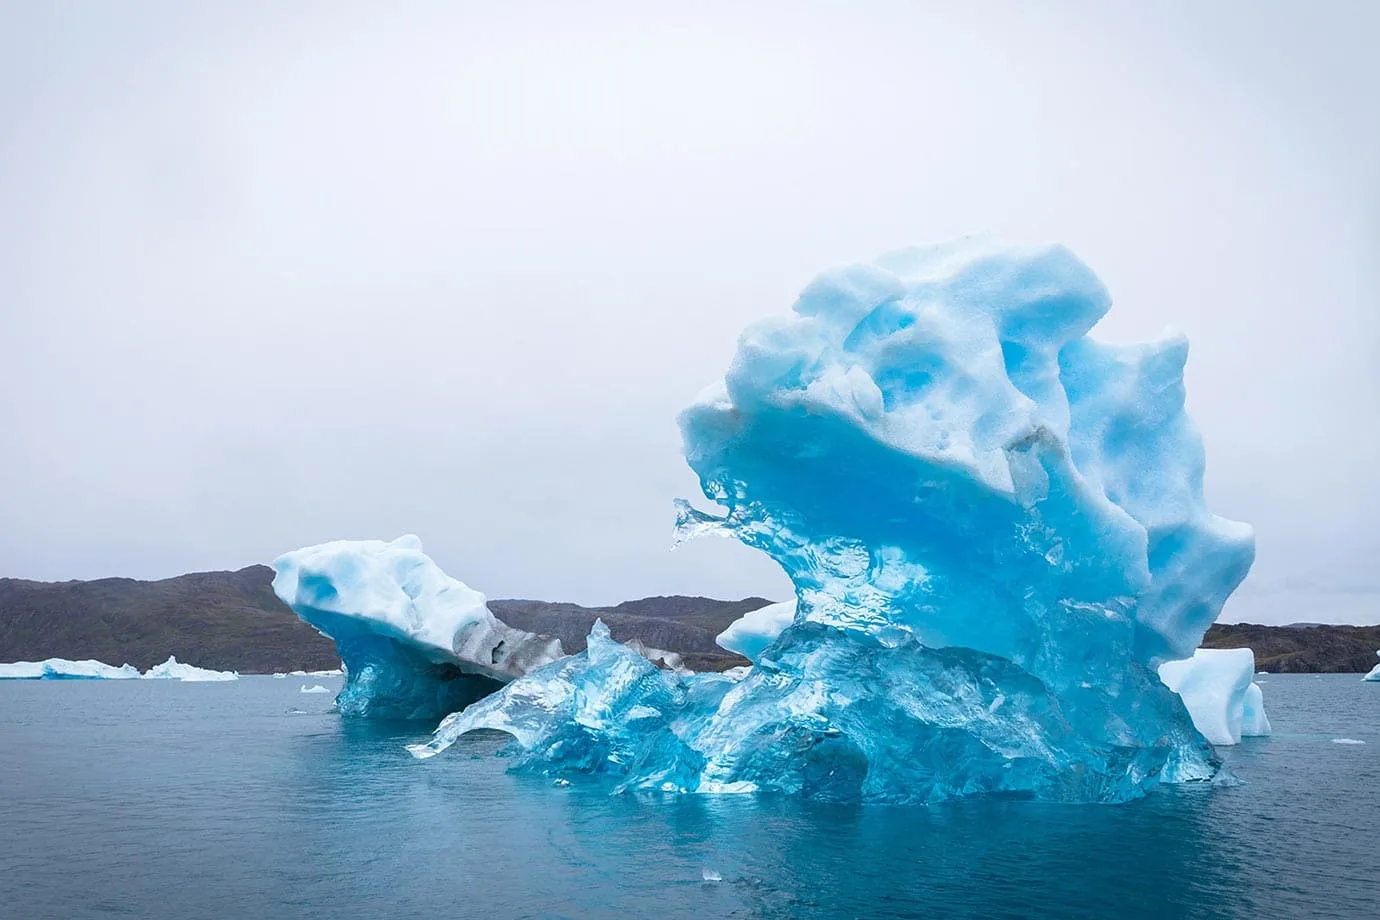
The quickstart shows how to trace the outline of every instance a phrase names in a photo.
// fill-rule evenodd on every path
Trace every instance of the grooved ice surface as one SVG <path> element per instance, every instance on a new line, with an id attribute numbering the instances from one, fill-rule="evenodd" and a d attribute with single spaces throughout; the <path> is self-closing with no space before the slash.
<path id="1" fill-rule="evenodd" d="M 509 627 L 493 617 L 482 594 L 444 573 L 423 551 L 419 538 L 408 535 L 389 542 L 373 540 L 332 542 L 288 552 L 275 561 L 274 590 L 301 618 L 334 641 L 347 671 L 347 684 L 335 701 L 342 714 L 387 719 L 434 719 L 460 709 L 530 669 L 562 656 L 560 641 Z"/>
<path id="2" fill-rule="evenodd" d="M 639 666 L 627 654 L 592 641 L 590 653 L 537 670 L 464 713 L 448 718 L 418 755 L 434 754 L 463 731 L 481 727 L 509 729 L 525 752 L 518 766 L 554 774 L 607 773 L 622 787 L 713 792 L 777 790 L 830 800 L 927 801 L 994 792 L 1064 801 L 1125 801 L 1162 781 L 1209 780 L 1218 768 L 1211 749 L 1154 669 L 1162 660 L 1189 657 L 1254 558 L 1251 528 L 1211 515 L 1202 500 L 1202 441 L 1184 412 L 1185 339 L 1173 335 L 1151 344 L 1112 347 L 1086 335 L 1110 305 L 1106 290 L 1081 262 L 1061 246 L 1008 248 L 984 239 L 963 239 L 824 273 L 806 288 L 791 313 L 747 328 L 724 380 L 706 391 L 680 418 L 687 460 L 722 517 L 680 505 L 681 537 L 715 532 L 733 536 L 775 558 L 797 589 L 794 623 L 762 648 L 746 677 L 674 676 Z"/>

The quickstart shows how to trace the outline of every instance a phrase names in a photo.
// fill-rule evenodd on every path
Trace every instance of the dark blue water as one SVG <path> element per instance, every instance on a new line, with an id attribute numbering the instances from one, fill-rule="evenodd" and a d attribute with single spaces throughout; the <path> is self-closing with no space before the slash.
<path id="1" fill-rule="evenodd" d="M 1374 916 L 1380 908 L 1380 686 L 1344 676 L 1265 677 L 1266 705 L 1277 734 L 1226 752 L 1241 786 L 1168 789 L 1128 806 L 1057 807 L 1014 803 L 971 803 L 924 808 L 814 806 L 783 799 L 689 797 L 643 800 L 505 774 L 498 736 L 470 738 L 431 762 L 415 762 L 402 749 L 424 733 L 346 722 L 330 712 L 332 696 L 301 694 L 299 679 L 250 678 L 226 685 L 167 682 L 0 682 L 0 917 L 33 920 L 123 916 L 143 918 L 536 917 L 658 918 L 801 917 L 1317 918 Z M 721 874 L 722 882 L 703 881 L 705 868 Z M 1364 740 L 1364 745 L 1334 744 L 1337 737 Z"/>

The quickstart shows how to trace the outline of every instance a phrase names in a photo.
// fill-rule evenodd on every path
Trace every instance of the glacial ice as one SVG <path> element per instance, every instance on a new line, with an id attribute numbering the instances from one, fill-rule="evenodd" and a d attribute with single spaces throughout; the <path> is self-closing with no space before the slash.
<path id="1" fill-rule="evenodd" d="M 348 679 L 336 702 L 341 714 L 388 719 L 436 719 L 500 689 L 504 683 L 564 654 L 558 640 L 514 629 L 499 621 L 487 607 L 484 595 L 444 573 L 423 551 L 419 538 L 409 535 L 391 541 L 337 541 L 286 553 L 275 561 L 274 591 L 305 621 L 335 642 Z"/>
<path id="2" fill-rule="evenodd" d="M 716 637 L 716 644 L 729 651 L 734 652 L 755 662 L 766 647 L 771 644 L 782 631 L 794 622 L 796 611 L 796 604 L 794 600 L 770 605 L 747 613 L 734 622 Z"/>
<path id="3" fill-rule="evenodd" d="M 219 671 L 201 668 L 178 662 L 174 656 L 170 656 L 166 661 L 151 668 L 141 676 L 145 679 L 172 679 L 187 682 L 220 682 L 237 680 L 239 676 L 236 671 Z"/>
<path id="4" fill-rule="evenodd" d="M 493 727 L 515 736 L 518 769 L 555 776 L 596 773 L 620 789 L 702 792 L 787 792 L 822 800 L 928 802 L 981 794 L 1004 794 L 1058 801 L 1125 802 L 1162 782 L 1209 780 L 1220 769 L 1214 752 L 1154 669 L 1165 660 L 1189 657 L 1251 565 L 1255 547 L 1251 528 L 1209 514 L 1202 495 L 1202 441 L 1184 412 L 1184 338 L 1130 346 L 1103 345 L 1086 335 L 1110 305 L 1104 287 L 1063 247 L 1005 248 L 984 238 L 888 254 L 875 263 L 827 271 L 807 287 L 790 314 L 746 329 L 728 374 L 680 416 L 686 458 L 722 517 L 679 503 L 679 535 L 728 534 L 776 559 L 796 587 L 795 620 L 760 649 L 746 676 L 680 675 L 658 670 L 595 627 L 587 652 L 542 666 L 442 722 L 430 741 L 410 749 L 421 758 L 441 752 L 464 731 Z"/>
<path id="5" fill-rule="evenodd" d="M 1165 685 L 1181 696 L 1197 729 L 1212 743 L 1218 745 L 1237 745 L 1243 736 L 1270 735 L 1270 725 L 1265 713 L 1261 688 L 1251 680 L 1255 672 L 1254 655 L 1251 649 L 1200 649 L 1189 658 L 1162 663 L 1157 670 Z"/>
<path id="6" fill-rule="evenodd" d="M 308 686 L 304 684 L 300 687 L 299 692 L 306 694 L 311 694 L 330 693 L 331 691 L 326 687 L 318 684 L 316 685 Z"/>
<path id="7" fill-rule="evenodd" d="M 1362 679 L 1364 681 L 1380 681 L 1380 664 L 1376 664 Z M 1377 651 L 1377 656 L 1380 656 L 1380 651 Z"/>
<path id="8" fill-rule="evenodd" d="M 74 661 L 60 658 L 51 658 L 38 662 L 17 662 L 0 664 L 0 679 L 136 679 L 141 676 L 138 669 L 128 664 L 117 667 L 92 659 Z"/>

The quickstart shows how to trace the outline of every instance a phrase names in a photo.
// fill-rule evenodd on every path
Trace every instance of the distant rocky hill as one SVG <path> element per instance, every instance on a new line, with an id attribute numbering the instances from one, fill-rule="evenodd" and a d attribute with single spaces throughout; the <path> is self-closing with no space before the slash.
<path id="1" fill-rule="evenodd" d="M 1254 651 L 1257 669 L 1274 673 L 1332 673 L 1369 671 L 1377 662 L 1376 652 L 1380 647 L 1380 626 L 1349 626 L 1318 624 L 1299 624 L 1287 626 L 1269 626 L 1250 624 L 1213 624 L 1202 644 L 1208 648 L 1228 648 L 1249 647 Z"/>
<path id="2" fill-rule="evenodd" d="M 93 658 L 118 665 L 127 662 L 144 670 L 175 653 L 179 660 L 208 668 L 237 670 L 249 673 L 301 669 L 326 669 L 340 666 L 333 643 L 296 617 L 274 594 L 271 587 L 273 571 L 259 564 L 233 572 L 195 573 L 153 582 L 121 578 L 50 583 L 0 578 L 0 661 L 38 660 L 53 656 L 74 659 Z"/>
<path id="3" fill-rule="evenodd" d="M 0 661 L 95 658 L 116 665 L 128 662 L 144 670 L 174 654 L 181 660 L 203 667 L 252 673 L 337 667 L 339 663 L 332 642 L 298 619 L 271 591 L 272 569 L 258 564 L 233 572 L 196 573 L 153 582 L 120 578 L 49 583 L 0 578 Z M 558 637 L 567 652 L 579 652 L 595 619 L 602 618 L 618 641 L 637 639 L 648 647 L 676 652 L 695 670 L 721 670 L 746 661 L 716 646 L 713 638 L 740 615 L 771 603 L 759 596 L 730 602 L 699 597 L 650 597 L 604 608 L 530 600 L 491 600 L 489 606 L 500 619 L 515 627 Z M 1255 650 L 1258 669 L 1276 672 L 1362 672 L 1371 669 L 1380 645 L 1380 626 L 1359 627 L 1303 624 L 1283 627 L 1217 624 L 1210 628 L 1203 645 L 1214 648 L 1249 647 Z"/>
<path id="4" fill-rule="evenodd" d="M 156 581 L 115 578 L 90 581 L 44 582 L 0 578 L 0 661 L 93 658 L 118 665 L 127 662 L 144 670 L 174 654 L 181 660 L 203 667 L 261 673 L 298 669 L 325 669 L 339 666 L 333 643 L 300 620 L 271 590 L 272 569 L 258 564 L 233 572 L 197 573 Z M 680 653 L 689 667 L 702 670 L 721 670 L 747 661 L 714 645 L 714 636 L 740 615 L 770 603 L 760 598 L 732 601 L 677 596 L 648 598 L 601 609 L 529 600 L 496 600 L 489 602 L 496 615 L 513 626 L 558 637 L 568 652 L 581 651 L 593 620 L 602 617 L 616 640 L 638 639 L 646 646 Z"/>

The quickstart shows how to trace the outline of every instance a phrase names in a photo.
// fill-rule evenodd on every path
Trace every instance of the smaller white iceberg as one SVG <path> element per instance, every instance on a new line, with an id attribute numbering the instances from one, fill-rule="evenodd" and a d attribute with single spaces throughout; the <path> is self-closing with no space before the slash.
<path id="1" fill-rule="evenodd" d="M 1332 743 L 1344 745 L 1364 745 L 1365 741 L 1356 739 L 1346 738 L 1332 738 Z"/>
<path id="2" fill-rule="evenodd" d="M 793 623 L 796 613 L 796 600 L 766 606 L 749 612 L 735 621 L 716 637 L 715 641 L 721 647 L 756 662 L 762 651 Z"/>
<path id="3" fill-rule="evenodd" d="M 315 670 L 307 672 L 308 676 L 318 677 L 329 676 L 343 676 L 345 671 L 341 668 L 337 668 L 335 669 Z"/>
<path id="4" fill-rule="evenodd" d="M 1196 650 L 1191 658 L 1163 663 L 1159 668 L 1159 676 L 1166 686 L 1181 696 L 1196 728 L 1214 745 L 1237 745 L 1243 736 L 1263 736 L 1272 733 L 1265 713 L 1261 688 L 1251 680 L 1255 672 L 1254 654 L 1251 649 L 1200 649 Z"/>
<path id="5" fill-rule="evenodd" d="M 295 550 L 275 559 L 274 591 L 299 617 L 334 642 L 347 671 L 347 682 L 336 701 L 345 716 L 390 719 L 437 719 L 484 698 L 515 678 L 564 656 L 558 640 L 509 627 L 492 614 L 484 595 L 442 571 L 424 551 L 417 536 L 407 535 L 389 542 L 374 540 L 343 540 Z"/>
<path id="6" fill-rule="evenodd" d="M 170 655 L 166 661 L 151 668 L 141 676 L 145 679 L 169 679 L 187 682 L 216 682 L 237 680 L 239 675 L 233 671 L 216 671 L 178 662 L 175 657 Z"/>
<path id="7" fill-rule="evenodd" d="M 1363 681 L 1380 682 L 1380 664 L 1376 664 L 1362 679 Z M 1377 656 L 1380 656 L 1380 651 L 1377 651 Z"/>
<path id="8" fill-rule="evenodd" d="M 304 693 L 316 694 L 323 693 L 330 693 L 331 691 L 327 688 L 319 684 L 310 686 L 310 687 L 304 684 L 300 688 L 299 692 Z"/>
<path id="9" fill-rule="evenodd" d="M 275 679 L 286 679 L 288 675 L 285 673 L 278 672 L 280 673 L 275 673 L 271 676 Z"/>
<path id="10" fill-rule="evenodd" d="M 40 679 L 51 680 L 74 679 L 137 679 L 140 675 L 137 669 L 128 664 L 117 667 L 92 659 L 74 661 L 60 658 L 51 658 L 38 662 L 17 662 L 0 665 L 0 679 Z"/>

